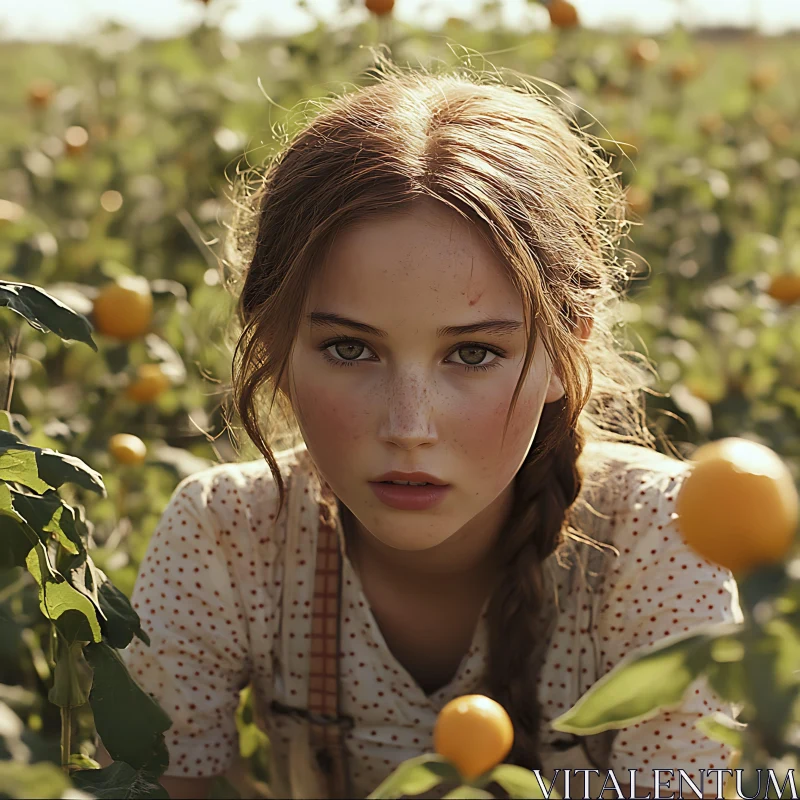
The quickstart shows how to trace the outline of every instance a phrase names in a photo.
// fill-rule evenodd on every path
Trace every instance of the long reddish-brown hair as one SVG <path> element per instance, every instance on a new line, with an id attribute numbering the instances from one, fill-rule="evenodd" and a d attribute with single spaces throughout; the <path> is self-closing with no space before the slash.
<path id="1" fill-rule="evenodd" d="M 620 349 L 616 334 L 631 261 L 620 262 L 619 245 L 630 224 L 625 218 L 625 194 L 602 148 L 552 99 L 524 79 L 519 86 L 507 85 L 494 71 L 402 69 L 380 57 L 364 86 L 325 100 L 261 169 L 251 167 L 235 185 L 234 204 L 237 210 L 227 242 L 226 263 L 233 268 L 234 280 L 228 284 L 238 295 L 236 341 L 232 373 L 233 405 L 249 438 L 264 456 L 277 483 L 282 508 L 285 490 L 273 450 L 302 441 L 289 401 L 279 387 L 288 363 L 309 287 L 335 235 L 350 225 L 406 209 L 421 198 L 433 198 L 465 218 L 489 243 L 523 300 L 528 343 L 524 365 L 508 411 L 511 417 L 538 338 L 543 341 L 567 391 L 563 400 L 546 405 L 532 446 L 516 476 L 514 508 L 498 541 L 506 574 L 493 593 L 488 610 L 489 638 L 485 691 L 504 706 L 514 722 L 515 740 L 508 762 L 539 769 L 540 706 L 531 654 L 537 642 L 537 610 L 542 607 L 543 562 L 569 534 L 568 515 L 585 481 L 577 461 L 587 442 L 619 441 L 655 449 L 654 437 L 647 428 L 644 399 L 653 371 L 642 356 Z M 592 335 L 585 342 L 577 335 L 580 318 L 593 319 Z M 261 392 L 272 390 L 269 407 L 261 401 Z"/>

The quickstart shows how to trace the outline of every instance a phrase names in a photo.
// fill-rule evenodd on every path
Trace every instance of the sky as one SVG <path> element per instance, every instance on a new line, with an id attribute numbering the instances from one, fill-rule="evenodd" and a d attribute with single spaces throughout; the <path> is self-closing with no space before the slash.
<path id="1" fill-rule="evenodd" d="M 64 40 L 86 35 L 105 20 L 113 20 L 132 27 L 145 36 L 160 37 L 174 36 L 195 27 L 207 11 L 199 0 L 34 0 L 26 3 L 19 0 L 0 0 L 0 38 L 52 40 Z M 585 24 L 592 27 L 626 24 L 646 32 L 657 32 L 671 26 L 679 15 L 689 25 L 750 25 L 754 20 L 764 33 L 779 32 L 788 28 L 800 29 L 800 0 L 642 0 L 572 0 Z M 220 14 L 224 30 L 234 38 L 240 39 L 255 33 L 298 33 L 313 26 L 314 19 L 296 6 L 295 0 L 214 0 L 209 7 L 211 13 Z M 396 0 L 394 13 L 398 20 L 436 27 L 449 16 L 469 17 L 481 5 L 481 0 Z M 525 30 L 547 25 L 546 9 L 525 0 L 503 0 L 503 18 L 508 25 Z M 361 5 L 346 15 L 340 13 L 338 0 L 308 0 L 308 6 L 329 23 L 349 22 L 368 15 Z"/>

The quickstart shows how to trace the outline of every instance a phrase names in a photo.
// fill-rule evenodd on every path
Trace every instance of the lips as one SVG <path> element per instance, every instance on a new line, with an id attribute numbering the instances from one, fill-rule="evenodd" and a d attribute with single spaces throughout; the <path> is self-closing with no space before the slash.
<path id="1" fill-rule="evenodd" d="M 448 484 L 444 481 L 431 474 L 423 472 L 411 472 L 405 473 L 398 471 L 391 471 L 379 476 L 371 481 L 371 483 L 390 483 L 393 481 L 400 481 L 414 483 L 424 483 L 431 484 L 435 486 L 447 486 Z"/>

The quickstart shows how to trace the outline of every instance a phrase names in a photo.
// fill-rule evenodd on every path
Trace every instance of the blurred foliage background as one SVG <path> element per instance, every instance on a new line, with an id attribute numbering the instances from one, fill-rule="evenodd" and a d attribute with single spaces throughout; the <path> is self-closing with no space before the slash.
<path id="1" fill-rule="evenodd" d="M 240 168 L 258 164 L 276 149 L 276 130 L 293 131 L 295 106 L 340 91 L 360 80 L 373 59 L 369 48 L 385 44 L 400 64 L 482 62 L 553 82 L 567 90 L 580 122 L 604 143 L 624 185 L 635 226 L 627 246 L 641 268 L 624 304 L 629 347 L 652 358 L 657 370 L 649 400 L 652 424 L 682 448 L 727 436 L 749 437 L 775 449 L 800 481 L 800 51 L 797 35 L 765 38 L 751 31 L 692 31 L 680 25 L 658 36 L 590 30 L 569 21 L 524 34 L 489 24 L 498 4 L 486 4 L 482 23 L 453 17 L 436 33 L 395 21 L 388 2 L 370 0 L 352 25 L 331 31 L 323 23 L 301 35 L 234 41 L 223 34 L 211 1 L 206 22 L 186 36 L 148 41 L 114 24 L 79 44 L 5 42 L 0 50 L 0 73 L 6 76 L 0 110 L 0 276 L 39 285 L 91 319 L 99 293 L 111 282 L 131 275 L 144 279 L 154 307 L 144 331 L 127 339 L 96 332 L 99 353 L 34 331 L 12 312 L 0 315 L 4 343 L 0 399 L 29 443 L 75 454 L 104 475 L 109 497 L 99 498 L 74 487 L 70 501 L 84 505 L 95 543 L 92 558 L 128 596 L 152 531 L 178 480 L 214 462 L 237 458 L 223 417 L 231 355 L 225 336 L 233 306 L 219 261 L 230 213 L 227 184 Z M 14 704 L 29 729 L 53 745 L 53 760 L 58 762 L 59 714 L 46 700 L 50 680 L 35 586 L 24 587 L 25 573 L 0 586 L 0 684 L 21 689 Z M 254 780 L 268 781 L 263 744 L 245 691 L 240 710 L 241 749 Z M 79 717 L 74 750 L 93 756 L 92 721 L 89 713 Z M 116 433 L 133 434 L 147 446 L 141 457 L 108 446 Z M 110 305 L 122 318 L 138 311 L 130 296 Z"/>

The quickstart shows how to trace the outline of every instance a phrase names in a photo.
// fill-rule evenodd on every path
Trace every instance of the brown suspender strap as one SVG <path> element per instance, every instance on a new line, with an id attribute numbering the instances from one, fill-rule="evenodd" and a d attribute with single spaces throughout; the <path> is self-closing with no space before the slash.
<path id="1" fill-rule="evenodd" d="M 354 726 L 352 718 L 339 716 L 340 698 L 339 652 L 341 645 L 341 632 L 342 556 L 332 511 L 335 506 L 336 498 L 329 486 L 322 481 L 323 502 L 319 503 L 319 518 L 312 614 L 308 703 L 311 744 L 319 765 L 327 780 L 330 798 L 347 798 L 354 797 L 345 740 L 346 732 Z"/>

